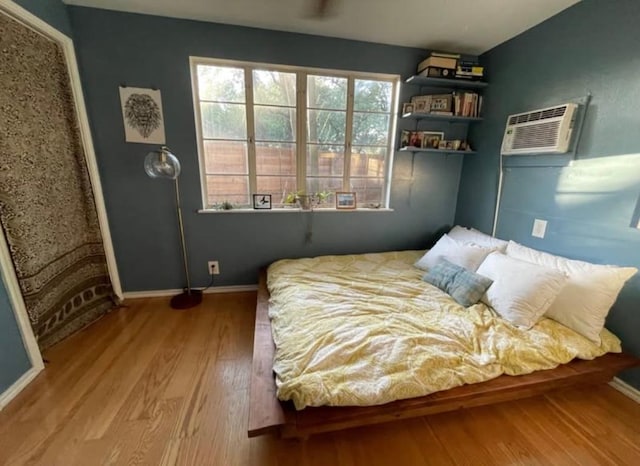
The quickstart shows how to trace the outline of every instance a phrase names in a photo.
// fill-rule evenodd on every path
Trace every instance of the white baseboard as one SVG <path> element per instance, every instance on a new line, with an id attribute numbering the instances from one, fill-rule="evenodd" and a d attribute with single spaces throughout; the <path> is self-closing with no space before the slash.
<path id="1" fill-rule="evenodd" d="M 0 394 L 0 411 L 2 411 L 22 390 L 28 386 L 31 381 L 35 378 L 42 369 L 38 368 L 32 367 L 24 374 L 12 385 L 4 392 Z"/>
<path id="2" fill-rule="evenodd" d="M 640 390 L 635 388 L 615 376 L 614 379 L 608 384 L 612 387 L 637 403 L 640 403 Z"/>
<path id="3" fill-rule="evenodd" d="M 166 289 L 164 290 L 154 290 L 142 291 L 124 292 L 124 299 L 133 299 L 157 297 L 164 297 L 177 295 L 183 291 L 182 289 Z M 218 286 L 209 288 L 203 291 L 204 294 L 219 293 L 228 293 L 239 292 L 256 291 L 258 287 L 257 285 L 237 285 L 235 286 Z"/>

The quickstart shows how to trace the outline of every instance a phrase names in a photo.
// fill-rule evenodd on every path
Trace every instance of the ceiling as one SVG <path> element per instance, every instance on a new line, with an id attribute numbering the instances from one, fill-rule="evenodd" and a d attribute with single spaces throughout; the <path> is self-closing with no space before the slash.
<path id="1" fill-rule="evenodd" d="M 64 0 L 66 4 L 87 6 L 114 10 L 248 26 L 397 45 L 480 54 L 513 37 L 578 2 L 580 0 L 330 0 L 331 14 L 322 19 L 312 17 L 313 8 L 319 0 Z"/>

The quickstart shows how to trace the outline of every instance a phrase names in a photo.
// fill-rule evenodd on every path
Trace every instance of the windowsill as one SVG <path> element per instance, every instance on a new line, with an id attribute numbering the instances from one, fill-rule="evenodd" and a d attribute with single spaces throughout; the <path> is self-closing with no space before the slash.
<path id="1" fill-rule="evenodd" d="M 239 208 L 237 209 L 226 210 L 210 209 L 201 209 L 197 211 L 200 214 L 238 214 L 257 213 L 261 214 L 270 213 L 332 213 L 342 213 L 365 212 L 392 212 L 395 210 L 391 208 L 367 208 L 347 209 L 325 208 L 321 208 L 310 210 L 303 210 L 299 208 L 285 208 L 263 209 Z"/>

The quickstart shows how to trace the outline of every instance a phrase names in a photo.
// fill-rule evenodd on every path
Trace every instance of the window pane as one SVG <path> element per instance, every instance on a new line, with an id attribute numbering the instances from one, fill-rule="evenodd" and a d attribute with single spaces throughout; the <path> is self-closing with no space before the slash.
<path id="1" fill-rule="evenodd" d="M 272 194 L 272 206 L 282 206 L 288 193 L 295 193 L 297 189 L 296 179 L 295 176 L 257 176 L 257 191 L 261 194 Z"/>
<path id="2" fill-rule="evenodd" d="M 255 131 L 257 140 L 282 141 L 295 141 L 296 117 L 296 110 L 287 108 L 277 107 L 255 106 Z"/>
<path id="3" fill-rule="evenodd" d="M 248 174 L 247 153 L 247 143 L 238 141 L 214 141 L 209 140 L 204 141 L 205 159 L 205 174 Z"/>
<path id="4" fill-rule="evenodd" d="M 389 120 L 390 116 L 385 114 L 367 113 L 354 113 L 353 124 L 353 144 L 368 145 L 386 145 L 388 140 L 389 124 Z"/>
<path id="5" fill-rule="evenodd" d="M 308 110 L 308 141 L 312 142 L 332 144 L 344 144 L 345 139 L 346 119 L 346 112 L 338 111 Z"/>
<path id="6" fill-rule="evenodd" d="M 206 175 L 207 191 L 207 198 L 209 207 L 226 201 L 231 203 L 235 206 L 245 206 L 249 205 L 249 189 L 248 176 L 212 175 Z"/>
<path id="7" fill-rule="evenodd" d="M 199 100 L 209 100 L 223 102 L 228 102 L 245 103 L 245 92 L 244 71 L 239 68 L 224 67 L 205 65 L 197 65 L 198 81 Z"/>
<path id="8" fill-rule="evenodd" d="M 262 104 L 287 106 L 296 107 L 296 77 L 294 73 L 287 73 L 274 71 L 260 70 L 253 71 L 254 101 L 257 104 Z"/>
<path id="9" fill-rule="evenodd" d="M 307 189 L 307 193 L 314 193 L 329 192 L 334 193 L 337 191 L 343 191 L 342 178 L 340 177 L 331 178 L 327 177 L 307 177 L 307 183 L 306 181 Z M 332 195 L 330 199 L 335 199 Z M 329 202 L 336 202 L 332 201 L 326 200 Z"/>
<path id="10" fill-rule="evenodd" d="M 358 207 L 378 207 L 382 206 L 383 196 L 384 178 L 351 178 L 351 189 L 356 192 L 356 196 Z"/>
<path id="11" fill-rule="evenodd" d="M 309 144 L 307 147 L 307 176 L 342 176 L 344 172 L 344 146 L 319 145 Z"/>
<path id="12" fill-rule="evenodd" d="M 311 108 L 316 108 L 340 110 L 346 110 L 347 100 L 347 78 L 320 76 L 315 76 L 309 75 L 307 82 L 307 106 Z"/>
<path id="13" fill-rule="evenodd" d="M 353 146 L 351 156 L 351 166 L 350 171 L 352 177 L 362 176 L 375 177 L 380 177 L 384 178 L 385 174 L 385 162 L 387 151 L 386 147 L 373 147 Z"/>
<path id="14" fill-rule="evenodd" d="M 287 175 L 296 177 L 296 149 L 295 144 L 279 143 L 256 143 L 256 171 L 258 175 Z"/>
<path id="15" fill-rule="evenodd" d="M 245 105 L 239 104 L 235 104 L 201 103 L 203 138 L 235 139 L 246 139 L 246 120 Z"/>
<path id="16" fill-rule="evenodd" d="M 356 79 L 355 82 L 354 109 L 360 111 L 387 112 L 391 112 L 391 105 L 392 83 L 383 81 L 362 80 Z"/>

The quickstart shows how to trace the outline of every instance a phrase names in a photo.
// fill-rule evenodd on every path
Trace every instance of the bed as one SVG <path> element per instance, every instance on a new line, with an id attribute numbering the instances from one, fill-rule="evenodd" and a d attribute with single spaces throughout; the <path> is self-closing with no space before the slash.
<path id="1" fill-rule="evenodd" d="M 621 352 L 619 339 L 604 329 L 599 346 L 551 319 L 543 319 L 530 330 L 522 330 L 508 324 L 482 302 L 464 309 L 447 294 L 421 280 L 423 272 L 412 266 L 423 252 L 417 251 L 396 252 L 277 261 L 261 276 L 258 295 L 250 401 L 249 437 L 274 432 L 284 437 L 305 437 L 311 434 L 516 399 L 578 384 L 607 382 L 620 371 L 638 364 L 639 360 Z"/>

